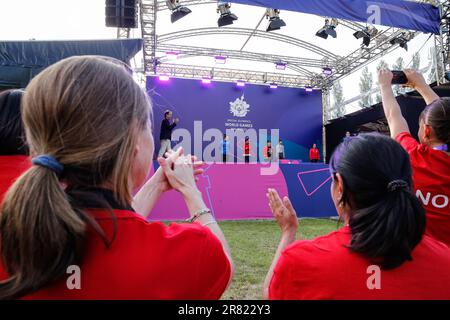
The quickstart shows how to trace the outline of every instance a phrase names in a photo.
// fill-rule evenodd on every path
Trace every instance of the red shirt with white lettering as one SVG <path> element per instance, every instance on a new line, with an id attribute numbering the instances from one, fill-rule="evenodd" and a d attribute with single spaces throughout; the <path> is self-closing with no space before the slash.
<path id="1" fill-rule="evenodd" d="M 413 172 L 413 178 L 416 195 L 424 206 L 427 215 L 426 230 L 427 234 L 445 243 L 450 247 L 450 156 L 444 152 L 433 149 L 416 141 L 410 134 L 405 132 L 398 135 L 396 139 L 404 148 L 409 154 Z"/>
<path id="2" fill-rule="evenodd" d="M 310 241 L 298 241 L 287 247 L 281 256 L 274 271 L 269 290 L 269 299 L 335 300 L 379 300 L 446 299 L 450 299 L 450 249 L 442 243 L 425 235 L 422 240 L 412 253 L 413 260 L 406 262 L 399 267 L 392 270 L 372 269 L 370 261 L 362 255 L 351 252 L 347 247 L 351 238 L 351 232 L 348 226 L 324 236 Z"/>
<path id="3" fill-rule="evenodd" d="M 16 155 L 14 156 L 0 156 L 0 203 L 2 202 L 4 195 L 12 184 L 13 184 L 18 177 L 32 165 L 28 156 L 20 155 Z"/>
<path id="4" fill-rule="evenodd" d="M 26 299 L 88 299 L 179 300 L 202 299 L 219 299 L 224 291 L 229 281 L 231 272 L 230 265 L 220 242 L 209 229 L 196 223 L 188 224 L 179 224 L 173 223 L 168 227 L 158 222 L 149 223 L 132 211 L 114 209 L 117 222 L 117 234 L 110 247 L 106 248 L 102 239 L 92 230 L 88 231 L 85 253 L 80 266 L 80 289 L 68 289 L 67 282 L 76 285 L 77 274 L 72 271 L 59 281 L 24 297 Z M 114 229 L 114 223 L 109 212 L 103 209 L 90 209 L 89 213 L 93 216 L 110 240 Z M 8 278 L 0 262 L 0 280 Z"/>

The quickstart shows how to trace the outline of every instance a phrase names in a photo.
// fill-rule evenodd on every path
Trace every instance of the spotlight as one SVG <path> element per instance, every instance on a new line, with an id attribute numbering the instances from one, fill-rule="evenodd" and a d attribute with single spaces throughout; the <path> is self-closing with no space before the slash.
<path id="1" fill-rule="evenodd" d="M 378 34 L 378 30 L 375 27 L 371 26 L 367 26 L 364 30 L 358 31 L 353 34 L 356 39 L 360 39 L 363 38 L 363 43 L 367 48 L 370 44 L 371 40 L 372 39 Z"/>
<path id="2" fill-rule="evenodd" d="M 228 59 L 224 56 L 216 56 L 215 59 L 216 64 L 225 64 L 227 60 Z"/>
<path id="3" fill-rule="evenodd" d="M 166 4 L 168 8 L 172 11 L 171 20 L 172 24 L 173 23 L 177 21 L 192 12 L 189 8 L 182 6 L 179 4 L 180 0 L 166 0 Z"/>
<path id="4" fill-rule="evenodd" d="M 287 26 L 286 25 L 286 23 L 279 17 L 280 11 L 279 9 L 275 9 L 267 8 L 266 13 L 266 18 L 269 19 L 269 24 L 266 30 L 268 32 L 281 29 L 281 27 Z"/>
<path id="5" fill-rule="evenodd" d="M 245 85 L 245 81 L 241 80 L 238 80 L 236 83 L 237 86 L 240 87 L 245 87 L 246 83 Z"/>
<path id="6" fill-rule="evenodd" d="M 270 89 L 277 89 L 278 87 L 278 85 L 274 83 L 271 83 L 269 86 Z"/>
<path id="7" fill-rule="evenodd" d="M 223 2 L 219 2 L 218 4 L 217 13 L 220 13 L 220 17 L 218 20 L 218 26 L 220 27 L 233 24 L 234 20 L 238 20 L 238 17 L 232 13 L 231 13 L 230 9 L 231 5 L 230 3 Z"/>
<path id="8" fill-rule="evenodd" d="M 336 30 L 335 30 L 338 24 L 338 20 L 334 18 L 330 20 L 328 19 L 325 20 L 325 26 L 319 30 L 316 34 L 316 36 L 317 36 L 327 40 L 328 36 L 333 36 L 331 37 L 336 38 L 337 36 Z"/>
<path id="9" fill-rule="evenodd" d="M 326 76 L 331 76 L 333 73 L 332 69 L 328 67 L 324 67 L 323 70 L 323 74 Z"/>
<path id="10" fill-rule="evenodd" d="M 403 33 L 402 35 L 398 37 L 391 40 L 390 39 L 390 44 L 393 45 L 398 44 L 399 46 L 407 51 L 408 51 L 408 44 L 407 44 L 409 40 L 411 40 L 406 33 Z"/>
<path id="11" fill-rule="evenodd" d="M 168 82 L 170 79 L 171 78 L 167 75 L 160 75 L 159 78 L 160 81 L 163 82 Z"/>
<path id="12" fill-rule="evenodd" d="M 305 89 L 305 91 L 309 93 L 312 92 L 313 92 L 313 88 L 310 86 L 306 86 Z"/>
<path id="13" fill-rule="evenodd" d="M 280 61 L 276 63 L 275 62 L 275 66 L 277 70 L 285 70 L 287 65 L 287 63 L 285 62 Z"/>

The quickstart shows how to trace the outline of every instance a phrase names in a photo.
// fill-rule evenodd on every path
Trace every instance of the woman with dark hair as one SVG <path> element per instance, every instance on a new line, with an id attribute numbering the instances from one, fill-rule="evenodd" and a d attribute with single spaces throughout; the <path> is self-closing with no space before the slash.
<path id="1" fill-rule="evenodd" d="M 407 152 L 392 139 L 378 135 L 362 135 L 348 139 L 337 148 L 331 159 L 330 168 L 332 178 L 331 195 L 339 215 L 345 226 L 337 231 L 310 241 L 300 241 L 294 242 L 298 224 L 297 216 L 288 198 L 281 199 L 275 190 L 270 189 L 268 195 L 271 209 L 282 231 L 281 241 L 264 285 L 264 297 L 272 299 L 450 299 L 450 249 L 440 242 L 430 237 L 423 235 L 425 227 L 425 212 L 418 200 L 412 192 L 411 168 Z"/>
<path id="2" fill-rule="evenodd" d="M 65 59 L 44 70 L 30 82 L 23 97 L 22 116 L 33 165 L 19 177 L 7 192 L 0 211 L 0 299 L 207 299 L 219 299 L 229 283 L 233 270 L 230 252 L 226 241 L 210 210 L 206 207 L 195 181 L 196 164 L 180 150 L 169 153 L 167 159 L 159 158 L 160 169 L 143 185 L 149 173 L 154 147 L 151 124 L 151 107 L 146 94 L 139 88 L 121 61 L 104 57 L 83 56 Z M 190 212 L 189 224 L 172 224 L 167 227 L 160 222 L 149 223 L 134 211 L 147 215 L 162 193 L 171 189 L 179 190 Z M 134 190 L 140 191 L 132 198 Z"/>
<path id="3" fill-rule="evenodd" d="M 25 145 L 23 128 L 20 109 L 21 99 L 23 94 L 23 90 L 8 90 L 0 93 L 0 203 L 2 202 L 3 196 L 8 189 L 19 175 L 28 169 L 31 164 L 27 155 L 28 151 Z"/>
<path id="4" fill-rule="evenodd" d="M 383 107 L 390 129 L 391 137 L 397 140 L 405 149 L 409 153 L 413 170 L 413 177 L 415 193 L 425 208 L 427 221 L 426 228 L 426 233 L 450 246 L 450 154 L 449 150 L 450 140 L 450 98 L 441 98 L 427 85 L 423 76 L 416 71 L 408 69 L 404 71 L 409 81 L 408 85 L 417 90 L 423 97 L 427 105 L 419 119 L 419 142 L 412 137 L 408 125 L 394 96 L 391 85 L 393 74 L 388 70 L 379 70 L 379 80 L 383 102 Z"/>

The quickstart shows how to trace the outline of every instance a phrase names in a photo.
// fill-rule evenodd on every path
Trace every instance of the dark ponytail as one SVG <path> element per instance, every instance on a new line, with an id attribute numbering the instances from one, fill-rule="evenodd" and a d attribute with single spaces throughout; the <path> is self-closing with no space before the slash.
<path id="1" fill-rule="evenodd" d="M 425 212 L 419 201 L 412 192 L 412 185 L 411 168 L 407 152 L 393 140 L 385 136 L 368 134 L 353 137 L 339 146 L 332 158 L 330 166 L 334 174 L 340 174 L 344 183 L 344 189 L 342 203 L 350 206 L 351 210 L 349 221 L 352 237 L 348 247 L 353 251 L 361 254 L 385 269 L 392 269 L 400 266 L 406 261 L 412 260 L 412 251 L 421 241 L 425 228 Z"/>

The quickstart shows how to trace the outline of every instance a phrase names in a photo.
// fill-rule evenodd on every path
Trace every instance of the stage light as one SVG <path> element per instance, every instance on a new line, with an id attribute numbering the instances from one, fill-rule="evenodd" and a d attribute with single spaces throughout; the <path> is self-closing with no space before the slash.
<path id="1" fill-rule="evenodd" d="M 372 26 L 368 26 L 363 30 L 358 31 L 353 34 L 356 39 L 360 39 L 363 38 L 363 44 L 367 47 L 369 46 L 372 39 L 378 34 L 378 30 L 374 27 Z"/>
<path id="2" fill-rule="evenodd" d="M 216 56 L 215 59 L 216 64 L 225 64 L 227 60 L 228 59 L 224 56 Z"/>
<path id="3" fill-rule="evenodd" d="M 212 79 L 209 77 L 203 77 L 202 79 L 202 83 L 205 84 L 210 84 L 212 83 Z"/>
<path id="4" fill-rule="evenodd" d="M 317 36 L 327 40 L 328 36 L 333 36 L 331 37 L 336 38 L 337 36 L 336 30 L 335 30 L 338 24 L 338 20 L 334 18 L 330 20 L 328 19 L 325 20 L 325 24 L 324 27 L 319 30 L 316 34 L 316 36 Z"/>
<path id="5" fill-rule="evenodd" d="M 168 51 L 170 52 L 166 52 L 166 55 L 169 60 L 176 60 L 178 56 L 178 52 L 172 51 Z"/>
<path id="6" fill-rule="evenodd" d="M 408 51 L 408 41 L 412 38 L 405 33 L 402 33 L 402 35 L 398 37 L 391 40 L 390 39 L 390 44 L 393 45 L 398 44 L 399 46 L 407 51 Z"/>
<path id="7" fill-rule="evenodd" d="M 323 70 L 323 74 L 326 76 L 331 76 L 333 73 L 332 69 L 328 67 L 324 67 Z"/>
<path id="8" fill-rule="evenodd" d="M 167 7 L 172 11 L 171 18 L 171 22 L 173 23 L 184 17 L 190 13 L 193 12 L 188 8 L 180 5 L 179 0 L 166 0 Z"/>
<path id="9" fill-rule="evenodd" d="M 220 17 L 218 20 L 218 26 L 220 27 L 233 24 L 234 20 L 238 20 L 238 17 L 232 13 L 231 12 L 230 10 L 231 4 L 226 2 L 218 2 L 217 14 L 218 13 L 220 13 Z"/>
<path id="10" fill-rule="evenodd" d="M 310 86 L 306 86 L 305 89 L 305 91 L 309 93 L 312 92 L 313 92 L 313 88 Z"/>
<path id="11" fill-rule="evenodd" d="M 236 83 L 237 86 L 240 87 L 245 87 L 246 83 L 245 85 L 245 81 L 241 80 L 238 80 Z"/>
<path id="12" fill-rule="evenodd" d="M 275 65 L 276 69 L 279 70 L 285 70 L 287 65 L 287 63 L 286 62 L 278 61 L 280 62 L 276 62 Z"/>
<path id="13" fill-rule="evenodd" d="M 160 81 L 165 82 L 169 81 L 170 79 L 171 78 L 167 75 L 160 75 L 159 78 Z"/>
<path id="14" fill-rule="evenodd" d="M 280 11 L 279 9 L 275 9 L 267 8 L 266 13 L 266 18 L 269 19 L 269 24 L 266 30 L 268 32 L 281 29 L 281 27 L 287 26 L 286 25 L 286 23 L 279 17 Z"/>
<path id="15" fill-rule="evenodd" d="M 271 83 L 269 86 L 270 89 L 277 89 L 278 87 L 278 85 L 274 83 Z"/>

